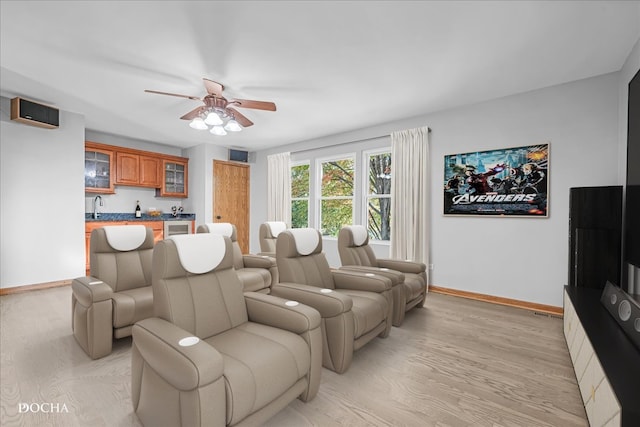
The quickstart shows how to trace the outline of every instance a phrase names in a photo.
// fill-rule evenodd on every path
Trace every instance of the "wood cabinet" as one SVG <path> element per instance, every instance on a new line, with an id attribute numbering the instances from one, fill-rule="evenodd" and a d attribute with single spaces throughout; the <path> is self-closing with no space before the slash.
<path id="1" fill-rule="evenodd" d="M 85 184 L 85 191 L 93 193 L 112 194 L 115 192 L 114 186 L 115 166 L 115 152 L 112 150 L 99 144 L 88 141 L 85 141 L 85 170 L 84 174 Z"/>
<path id="2" fill-rule="evenodd" d="M 147 187 L 156 188 L 162 184 L 162 160 L 156 157 L 140 156 L 139 164 L 140 166 L 139 181 L 140 185 Z"/>
<path id="3" fill-rule="evenodd" d="M 154 236 L 154 243 L 164 239 L 164 221 L 138 221 L 97 221 L 85 222 L 85 238 L 86 270 L 88 276 L 90 269 L 90 239 L 92 230 L 106 226 L 123 225 L 143 225 L 152 229 Z"/>
<path id="4" fill-rule="evenodd" d="M 162 197 L 188 197 L 188 160 L 168 159 L 162 159 L 162 165 L 163 175 L 162 180 L 162 184 L 157 194 Z"/>
<path id="5" fill-rule="evenodd" d="M 115 193 L 115 185 L 121 185 L 153 188 L 157 189 L 156 195 L 162 197 L 188 197 L 188 158 L 120 147 L 85 141 L 85 191 L 92 193 Z"/>
<path id="6" fill-rule="evenodd" d="M 116 154 L 116 180 L 115 184 L 122 185 L 139 186 L 157 188 L 161 186 L 161 158 L 127 152 L 118 151 Z"/>
<path id="7" fill-rule="evenodd" d="M 116 184 L 125 185 L 136 185 L 139 181 L 139 156 L 134 154 L 120 152 L 116 152 Z"/>

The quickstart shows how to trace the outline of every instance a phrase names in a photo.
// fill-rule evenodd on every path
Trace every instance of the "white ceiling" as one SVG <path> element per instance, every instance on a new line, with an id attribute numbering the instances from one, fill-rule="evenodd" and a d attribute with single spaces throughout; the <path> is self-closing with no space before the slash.
<path id="1" fill-rule="evenodd" d="M 186 148 L 205 143 L 254 150 L 325 136 L 620 70 L 640 34 L 640 1 L 369 1 L 223 1 L 109 1 L 4 1 L 0 2 L 1 57 L 0 94 L 7 97 L 21 96 L 85 115 L 87 129 Z M 241 110 L 255 125 L 241 132 L 220 137 L 192 129 L 179 117 L 202 104 L 194 100 L 144 93 L 148 89 L 204 97 L 203 76 L 224 84 L 226 97 L 276 102 L 277 112 Z"/>

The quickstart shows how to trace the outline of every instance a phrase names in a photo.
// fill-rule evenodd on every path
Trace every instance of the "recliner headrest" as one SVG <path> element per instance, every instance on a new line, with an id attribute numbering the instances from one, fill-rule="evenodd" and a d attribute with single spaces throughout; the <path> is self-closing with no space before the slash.
<path id="1" fill-rule="evenodd" d="M 116 226 L 105 226 L 103 227 L 108 244 L 114 249 L 120 251 L 129 251 L 137 249 L 143 244 L 147 236 L 146 227 L 143 225 L 120 225 Z"/>
<path id="2" fill-rule="evenodd" d="M 285 222 L 277 221 L 267 221 L 266 223 L 268 226 L 272 236 L 276 237 L 283 231 L 287 229 L 287 226 Z"/>
<path id="3" fill-rule="evenodd" d="M 362 246 L 367 242 L 368 238 L 368 232 L 367 228 L 361 225 L 353 225 L 351 226 L 345 227 L 351 230 L 353 241 L 354 246 Z"/>
<path id="4" fill-rule="evenodd" d="M 301 228 L 297 229 L 293 229 L 287 230 L 292 234 L 295 244 L 297 252 L 302 255 L 309 255 L 315 251 L 318 247 L 321 241 L 319 232 L 315 229 L 311 228 Z"/>
<path id="5" fill-rule="evenodd" d="M 229 223 L 206 223 L 205 226 L 209 229 L 209 233 L 216 234 L 229 237 L 234 241 L 236 237 L 234 232 L 234 228 L 233 224 Z"/>
<path id="6" fill-rule="evenodd" d="M 174 235 L 169 237 L 175 244 L 179 259 L 182 266 L 187 272 L 195 274 L 201 274 L 206 273 L 216 268 L 224 258 L 226 251 L 225 236 L 209 233 L 203 233 L 199 234 L 192 234 Z"/>

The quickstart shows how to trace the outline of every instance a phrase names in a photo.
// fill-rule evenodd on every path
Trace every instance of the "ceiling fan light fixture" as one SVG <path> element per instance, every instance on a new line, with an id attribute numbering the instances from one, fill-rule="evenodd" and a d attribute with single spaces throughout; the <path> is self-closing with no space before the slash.
<path id="1" fill-rule="evenodd" d="M 235 119 L 232 119 L 228 121 L 224 128 L 225 129 L 232 132 L 238 132 L 242 130 L 242 129 L 238 123 Z"/>
<path id="2" fill-rule="evenodd" d="M 225 119 L 229 118 L 229 115 L 226 110 L 227 109 L 217 108 L 216 107 L 215 111 L 220 118 L 224 120 Z"/>
<path id="3" fill-rule="evenodd" d="M 219 125 L 218 125 L 211 127 L 210 133 L 214 134 L 215 135 L 222 136 L 227 135 L 227 133 L 223 127 Z"/>
<path id="4" fill-rule="evenodd" d="M 201 117 L 195 117 L 189 124 L 190 127 L 194 129 L 201 130 L 207 130 L 208 128 L 204 121 Z"/>
<path id="5" fill-rule="evenodd" d="M 223 123 L 222 119 L 220 117 L 215 111 L 210 111 L 204 121 L 207 125 L 217 126 L 215 125 L 222 125 Z"/>
<path id="6" fill-rule="evenodd" d="M 151 90 L 145 90 L 145 92 L 176 97 L 185 98 L 190 100 L 201 101 L 204 105 L 197 107 L 180 117 L 183 120 L 191 120 L 189 126 L 194 129 L 201 130 L 206 130 L 213 126 L 217 128 L 209 130 L 216 135 L 226 135 L 226 131 L 235 132 L 241 131 L 245 128 L 252 126 L 254 123 L 237 110 L 236 107 L 251 109 L 270 111 L 276 111 L 276 106 L 273 102 L 242 99 L 228 99 L 223 95 L 224 85 L 209 79 L 203 78 L 204 83 L 207 94 L 203 97 Z"/>

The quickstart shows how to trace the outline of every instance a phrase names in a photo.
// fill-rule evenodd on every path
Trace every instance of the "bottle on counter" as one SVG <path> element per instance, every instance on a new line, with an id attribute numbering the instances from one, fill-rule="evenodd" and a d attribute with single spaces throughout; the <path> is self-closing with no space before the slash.
<path id="1" fill-rule="evenodd" d="M 140 205 L 138 200 L 137 203 L 135 210 L 135 217 L 137 218 L 141 218 L 141 210 Z"/>

